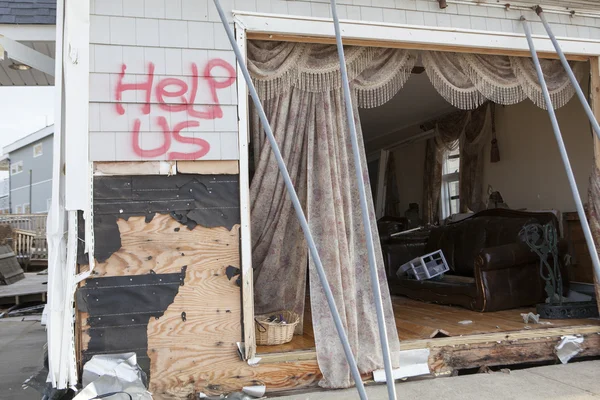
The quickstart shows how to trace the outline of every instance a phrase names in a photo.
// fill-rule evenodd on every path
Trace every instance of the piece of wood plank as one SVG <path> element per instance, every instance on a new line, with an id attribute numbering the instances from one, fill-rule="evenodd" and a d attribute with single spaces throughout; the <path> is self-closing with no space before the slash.
<path id="1" fill-rule="evenodd" d="M 343 43 L 349 46 L 379 47 L 417 50 L 440 51 L 462 53 L 500 55 L 522 57 L 531 57 L 531 52 L 523 50 L 522 51 L 499 49 L 466 47 L 460 46 L 437 45 L 418 43 L 409 43 L 397 41 L 384 41 L 344 38 Z M 279 41 L 301 43 L 326 44 L 335 45 L 335 37 L 325 37 L 307 36 L 254 32 L 247 32 L 248 40 Z M 543 59 L 559 59 L 558 55 L 553 52 L 538 52 L 538 56 Z M 588 61 L 590 57 L 581 55 L 567 54 L 566 57 L 572 61 Z"/>
<path id="2" fill-rule="evenodd" d="M 249 158 L 250 134 L 250 126 L 248 94 L 248 86 L 244 80 L 238 78 L 237 82 L 238 102 L 238 148 L 240 171 L 239 170 L 240 193 L 240 247 L 241 253 L 243 324 L 244 334 L 244 350 L 247 359 L 254 357 L 257 351 L 254 324 L 254 285 L 252 263 L 252 247 L 250 213 L 251 206 L 250 195 Z M 247 62 L 247 44 L 246 29 L 236 24 L 236 41 L 244 58 L 237 66 L 237 76 L 241 76 L 242 72 L 239 64 Z"/>
<path id="3" fill-rule="evenodd" d="M 172 175 L 176 173 L 176 161 L 144 161 L 140 162 L 94 162 L 94 175 L 99 176 L 107 175 L 108 176 L 150 175 Z"/>
<path id="4" fill-rule="evenodd" d="M 560 337 L 549 337 L 547 338 L 529 339 L 498 343 L 490 342 L 475 344 L 464 344 L 434 349 L 431 354 L 429 360 L 430 370 L 435 374 L 445 374 L 449 371 L 484 367 L 546 362 L 557 360 L 555 348 L 560 341 Z M 584 335 L 584 342 L 580 345 L 582 350 L 575 358 L 579 358 L 600 355 L 600 336 L 596 333 Z"/>
<path id="5" fill-rule="evenodd" d="M 449 346 L 470 345 L 484 343 L 510 342 L 514 341 L 543 338 L 555 338 L 567 335 L 584 334 L 600 334 L 600 325 L 589 325 L 587 326 L 576 326 L 556 328 L 536 329 L 526 330 L 514 332 L 505 332 L 473 335 L 443 338 L 414 340 L 401 342 L 401 348 L 404 350 L 428 348 L 437 348 Z"/>
<path id="6" fill-rule="evenodd" d="M 212 175 L 231 174 L 235 175 L 239 174 L 239 162 L 236 160 L 198 160 L 196 161 L 177 161 L 177 172 L 184 174 L 195 174 Z"/>
<path id="7" fill-rule="evenodd" d="M 590 97 L 591 107 L 596 120 L 600 120 L 600 57 L 592 57 L 590 60 L 590 69 L 591 73 L 590 86 L 591 84 Z M 595 132 L 592 133 L 594 146 L 594 159 L 595 167 L 600 169 L 600 140 Z M 600 282 L 598 279 L 597 273 L 594 273 L 594 282 L 597 302 L 600 309 Z M 598 231 L 592 227 L 592 233 L 596 247 L 600 246 L 600 237 L 598 237 Z M 592 225 L 593 225 L 594 221 L 590 221 Z"/>

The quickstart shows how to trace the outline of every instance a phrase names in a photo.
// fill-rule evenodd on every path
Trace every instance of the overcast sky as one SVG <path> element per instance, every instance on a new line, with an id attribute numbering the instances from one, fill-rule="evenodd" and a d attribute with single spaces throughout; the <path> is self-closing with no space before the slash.
<path id="1" fill-rule="evenodd" d="M 52 124 L 54 120 L 54 87 L 12 87 L 2 86 L 0 89 L 0 150 L 5 146 L 27 135 Z"/>

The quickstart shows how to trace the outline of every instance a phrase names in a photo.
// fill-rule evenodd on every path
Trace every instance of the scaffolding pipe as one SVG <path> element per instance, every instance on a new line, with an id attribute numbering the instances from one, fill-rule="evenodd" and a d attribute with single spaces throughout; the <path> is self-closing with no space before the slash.
<path id="1" fill-rule="evenodd" d="M 600 261 L 589 224 L 584 209 L 566 149 L 560 130 L 555 112 L 536 51 L 533 41 L 530 28 L 526 19 L 522 16 L 521 18 L 538 77 L 544 96 L 548 113 L 550 117 L 554 133 L 556 138 L 563 163 L 565 168 L 576 207 L 594 268 L 596 276 L 600 281 Z"/>
<path id="2" fill-rule="evenodd" d="M 536 6 L 535 10 L 545 28 L 546 31 L 559 57 L 564 68 L 568 75 L 580 101 L 583 106 L 594 131 L 600 140 L 600 126 L 588 102 L 588 100 L 582 90 L 576 77 L 573 72 L 571 67 L 564 53 L 544 16 L 543 10 L 540 6 Z"/>
<path id="3" fill-rule="evenodd" d="M 380 285 L 372 233 L 370 216 L 362 168 L 361 153 L 359 148 L 358 139 L 348 75 L 344 50 L 342 41 L 340 25 L 337 9 L 336 0 L 330 0 L 333 20 L 335 29 L 337 49 L 339 58 L 347 121 L 350 133 L 356 176 L 359 192 L 360 203 L 369 261 L 371 283 L 378 322 L 378 327 L 381 347 L 382 349 L 388 394 L 389 400 L 396 400 L 396 392 L 391 359 Z"/>
<path id="4" fill-rule="evenodd" d="M 233 32 L 227 21 L 225 14 L 219 0 L 213 0 L 237 59 L 238 64 L 246 82 L 266 135 L 269 141 L 285 183 L 286 188 L 292 202 L 306 240 L 321 283 L 342 345 L 361 400 L 366 400 L 367 397 L 363 382 L 354 357 L 330 287 L 310 229 L 288 171 L 266 115 L 250 76 L 248 69 L 244 62 L 244 58 L 234 36 Z"/>

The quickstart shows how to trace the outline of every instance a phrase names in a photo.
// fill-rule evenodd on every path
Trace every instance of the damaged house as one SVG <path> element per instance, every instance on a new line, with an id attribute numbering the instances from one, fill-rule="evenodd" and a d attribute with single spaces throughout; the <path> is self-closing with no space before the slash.
<path id="1" fill-rule="evenodd" d="M 268 393 L 314 387 L 343 388 L 354 384 L 314 263 L 226 32 L 212 0 L 98 0 L 86 2 L 58 0 L 56 81 L 61 106 L 55 122 L 53 198 L 49 221 L 48 339 L 50 382 L 60 388 L 77 386 L 83 366 L 96 355 L 133 353 L 148 378 L 148 389 L 156 399 L 184 399 L 191 395 L 229 393 L 248 386 L 265 386 Z M 437 376 L 484 367 L 569 361 L 557 347 L 564 336 L 577 336 L 574 358 L 600 355 L 600 323 L 596 318 L 593 258 L 585 239 L 586 226 L 572 192 L 524 28 L 529 25 L 576 183 L 597 241 L 600 192 L 598 141 L 572 83 L 530 1 L 351 0 L 338 4 L 357 130 L 391 358 L 398 378 L 429 374 Z M 307 219 L 359 370 L 365 380 L 385 381 L 366 244 L 331 11 L 328 2 L 292 0 L 221 1 L 266 113 Z M 600 116 L 600 6 L 590 1 L 547 1 L 540 5 L 593 111 Z M 432 261 L 445 272 L 430 279 L 418 279 L 404 267 L 412 260 L 441 250 L 444 257 Z M 544 307 L 547 298 L 551 304 L 585 303 L 578 310 Z"/>

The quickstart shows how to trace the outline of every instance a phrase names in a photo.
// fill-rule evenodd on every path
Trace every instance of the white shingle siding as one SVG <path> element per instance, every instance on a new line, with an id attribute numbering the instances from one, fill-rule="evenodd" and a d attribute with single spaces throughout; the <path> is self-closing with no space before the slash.
<path id="1" fill-rule="evenodd" d="M 189 138 L 207 140 L 212 147 L 205 159 L 238 159 L 237 92 L 235 83 L 228 87 L 216 90 L 223 115 L 221 119 L 199 119 L 182 112 L 163 110 L 158 104 L 155 85 L 163 79 L 172 78 L 183 80 L 188 86 L 187 99 L 193 82 L 191 65 L 196 62 L 201 76 L 209 60 L 222 59 L 235 68 L 235 59 L 212 0 L 91 0 L 90 99 L 90 132 L 91 154 L 93 160 L 138 160 L 142 158 L 132 150 L 132 128 L 138 119 L 141 127 L 139 144 L 144 149 L 158 148 L 163 144 L 162 129 L 157 123 L 159 117 L 173 129 L 176 124 L 186 121 L 194 121 L 201 125 L 181 131 Z M 522 26 L 518 19 L 523 13 L 532 23 L 533 32 L 544 34 L 543 28 L 533 11 L 521 11 L 483 5 L 450 3 L 446 9 L 440 9 L 437 0 L 338 0 L 339 14 L 343 19 L 503 32 L 522 33 Z M 233 21 L 231 10 L 330 18 L 329 0 L 220 0 L 230 21 L 230 25 Z M 573 16 L 547 13 L 546 17 L 557 35 L 564 36 L 600 39 L 600 19 L 577 15 Z M 146 93 L 130 91 L 123 93 L 124 116 L 116 113 L 116 90 L 122 65 L 127 64 L 125 83 L 146 82 L 149 62 L 154 64 L 154 82 L 151 98 L 151 115 L 141 113 Z M 201 77 L 198 81 L 198 94 L 194 103 L 197 110 L 206 110 L 214 103 L 207 80 Z M 172 138 L 170 150 L 155 159 L 167 158 L 169 151 L 197 150 L 198 146 L 178 142 Z M 222 80 L 225 71 L 218 66 L 211 72 Z M 172 85 L 166 88 L 175 92 L 177 87 Z"/>
<path id="2" fill-rule="evenodd" d="M 194 153 L 204 149 L 204 143 L 208 142 L 211 150 L 201 159 L 238 159 L 237 91 L 235 81 L 235 58 L 213 4 L 205 0 L 102 0 L 94 2 L 90 22 L 90 154 L 93 161 L 130 161 L 146 159 L 168 159 L 171 152 Z M 149 81 L 150 63 L 154 69 L 150 94 L 150 114 L 146 114 L 146 90 L 123 90 L 119 102 L 117 96 L 119 83 L 142 85 Z M 188 102 L 195 84 L 198 88 L 193 104 L 174 109 L 169 107 L 183 104 L 181 98 Z M 210 71 L 210 77 L 205 77 L 207 64 L 218 61 Z M 213 119 L 210 113 L 218 106 L 222 114 Z M 160 149 L 155 155 L 144 154 L 141 150 Z M 134 142 L 136 125 L 139 129 L 136 152 Z M 223 1 L 224 6 L 233 9 L 233 1 Z M 159 97 L 159 85 L 162 81 L 164 98 Z M 217 101 L 215 101 L 211 81 L 216 88 Z M 122 65 L 126 65 L 125 76 L 121 78 Z M 230 86 L 220 87 L 223 81 L 230 82 Z M 176 128 L 184 139 L 178 140 Z M 193 72 L 192 64 L 197 65 L 197 73 Z"/>

